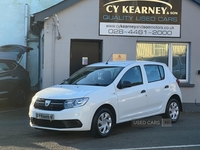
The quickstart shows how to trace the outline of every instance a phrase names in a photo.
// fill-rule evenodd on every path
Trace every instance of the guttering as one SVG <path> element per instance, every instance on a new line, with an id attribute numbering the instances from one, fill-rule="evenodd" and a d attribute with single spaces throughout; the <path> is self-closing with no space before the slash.
<path id="1" fill-rule="evenodd" d="M 24 45 L 27 46 L 28 36 L 28 12 L 29 8 L 28 4 L 25 4 L 24 15 L 25 20 L 24 23 Z M 25 60 L 24 58 L 24 68 L 27 69 L 27 55 L 25 52 L 24 56 Z"/>

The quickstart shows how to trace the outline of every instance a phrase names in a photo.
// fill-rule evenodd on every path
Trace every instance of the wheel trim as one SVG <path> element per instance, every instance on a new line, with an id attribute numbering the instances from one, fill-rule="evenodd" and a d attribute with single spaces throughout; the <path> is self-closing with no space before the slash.
<path id="1" fill-rule="evenodd" d="M 172 120 L 176 120 L 179 116 L 179 107 L 177 103 L 175 102 L 174 102 L 170 104 L 169 109 L 169 115 Z"/>
<path id="2" fill-rule="evenodd" d="M 112 123 L 112 119 L 109 113 L 105 112 L 101 114 L 98 119 L 98 127 L 99 131 L 101 134 L 105 134 L 109 133 L 110 129 L 111 131 Z"/>

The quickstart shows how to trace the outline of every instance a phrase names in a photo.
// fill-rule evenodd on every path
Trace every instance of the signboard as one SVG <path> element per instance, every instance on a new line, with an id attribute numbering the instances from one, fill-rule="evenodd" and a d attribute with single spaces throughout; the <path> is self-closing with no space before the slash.
<path id="1" fill-rule="evenodd" d="M 113 54 L 113 61 L 125 61 L 126 59 L 126 54 Z"/>
<path id="2" fill-rule="evenodd" d="M 129 36 L 139 36 L 160 37 L 180 37 L 181 21 L 181 14 L 182 0 L 99 0 L 100 5 L 99 18 L 99 35 L 106 35 Z"/>
<path id="3" fill-rule="evenodd" d="M 82 57 L 82 65 L 88 65 L 88 57 Z"/>

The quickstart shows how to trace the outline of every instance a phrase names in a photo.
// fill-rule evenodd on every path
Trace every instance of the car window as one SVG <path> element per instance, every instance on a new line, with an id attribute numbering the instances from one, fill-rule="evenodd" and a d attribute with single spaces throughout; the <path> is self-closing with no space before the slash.
<path id="1" fill-rule="evenodd" d="M 113 81 L 119 73 L 123 68 L 124 67 L 111 67 L 113 66 L 108 67 L 104 67 L 100 66 L 101 67 L 85 67 L 80 70 L 76 72 L 71 76 L 64 82 L 61 84 L 69 84 L 86 85 L 102 86 L 106 86 L 113 82 Z"/>
<path id="2" fill-rule="evenodd" d="M 135 86 L 138 85 L 143 84 L 142 75 L 141 70 L 139 66 L 135 66 L 137 67 L 134 67 L 128 70 L 123 76 L 121 80 L 121 83 L 126 82 L 130 82 L 131 86 Z"/>
<path id="3" fill-rule="evenodd" d="M 159 70 L 161 78 L 162 79 L 166 78 L 165 77 L 164 69 L 162 65 L 161 67 L 159 64 L 158 68 L 159 66 Z"/>
<path id="4" fill-rule="evenodd" d="M 0 72 L 3 72 L 13 70 L 16 66 L 14 63 L 8 62 L 0 62 Z"/>
<path id="5" fill-rule="evenodd" d="M 152 82 L 163 80 L 165 76 L 164 75 L 164 68 L 160 65 L 145 65 L 144 67 L 146 72 L 147 78 L 147 79 L 149 83 Z"/>

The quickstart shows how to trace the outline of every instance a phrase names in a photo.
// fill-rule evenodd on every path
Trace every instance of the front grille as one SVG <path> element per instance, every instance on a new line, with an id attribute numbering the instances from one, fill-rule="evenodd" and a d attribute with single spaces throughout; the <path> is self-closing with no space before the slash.
<path id="1" fill-rule="evenodd" d="M 52 121 L 48 120 L 45 120 L 33 118 L 31 118 L 31 123 L 34 125 L 42 127 L 58 128 L 62 129 L 63 128 L 78 128 L 82 127 L 82 123 L 78 120 L 50 120 Z"/>
<path id="2" fill-rule="evenodd" d="M 47 99 L 37 99 L 34 105 L 35 108 L 43 110 L 58 111 L 60 111 L 64 109 L 64 104 L 65 100 L 50 100 L 48 99 L 48 101 L 50 101 L 49 105 L 45 105 L 45 102 Z"/>

